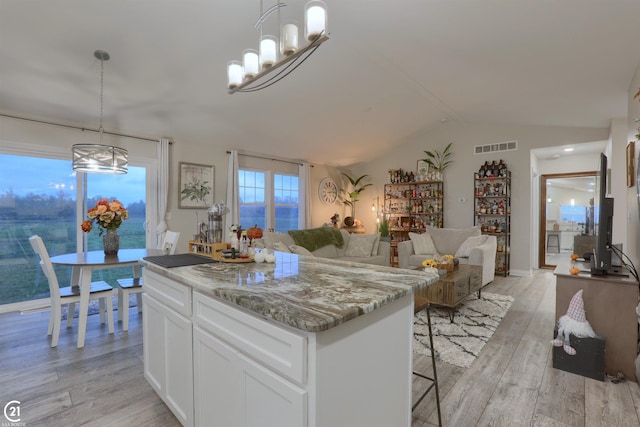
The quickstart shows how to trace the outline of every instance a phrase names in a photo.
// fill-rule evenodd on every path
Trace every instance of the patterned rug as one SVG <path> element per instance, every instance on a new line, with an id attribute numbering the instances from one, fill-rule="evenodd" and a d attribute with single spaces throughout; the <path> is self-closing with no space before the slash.
<path id="1" fill-rule="evenodd" d="M 474 293 L 455 309 L 454 323 L 450 322 L 449 309 L 432 306 L 430 311 L 436 359 L 463 368 L 468 368 L 491 337 L 510 307 L 513 301 L 513 297 L 483 292 L 480 300 Z M 423 310 L 414 317 L 414 353 L 430 355 L 430 351 L 426 311 Z"/>

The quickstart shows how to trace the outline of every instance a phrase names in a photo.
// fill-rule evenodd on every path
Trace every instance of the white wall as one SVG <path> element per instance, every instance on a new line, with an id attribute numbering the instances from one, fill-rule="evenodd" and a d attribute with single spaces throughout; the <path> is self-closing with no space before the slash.
<path id="1" fill-rule="evenodd" d="M 627 212 L 626 223 L 627 221 L 627 245 L 624 250 L 633 261 L 636 267 L 640 268 L 640 219 L 639 212 L 640 194 L 637 180 L 633 187 L 626 188 Z M 635 141 L 635 150 L 634 157 L 636 170 L 639 166 L 640 138 L 635 136 L 640 133 L 640 122 L 636 123 L 635 120 L 640 120 L 640 98 L 633 98 L 636 93 L 640 90 L 640 64 L 639 64 L 629 88 L 628 104 L 627 133 L 624 147 L 630 141 Z"/>

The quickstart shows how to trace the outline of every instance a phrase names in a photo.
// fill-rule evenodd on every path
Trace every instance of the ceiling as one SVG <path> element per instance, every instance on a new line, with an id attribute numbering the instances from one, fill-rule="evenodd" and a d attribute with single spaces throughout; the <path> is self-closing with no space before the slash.
<path id="1" fill-rule="evenodd" d="M 475 123 L 553 126 L 608 127 L 611 118 L 625 117 L 631 81 L 640 59 L 640 0 L 484 0 L 329 0 L 329 40 L 295 72 L 277 84 L 260 92 L 229 95 L 226 89 L 226 61 L 239 58 L 243 49 L 257 46 L 257 31 L 252 27 L 259 14 L 259 0 L 30 0 L 1 0 L 0 5 L 0 112 L 98 128 L 100 64 L 92 52 L 104 48 L 112 57 L 104 66 L 104 128 L 109 131 L 152 137 L 167 136 L 182 140 L 338 166 L 375 159 L 413 136 L 444 126 L 471 125 Z M 304 0 L 290 2 L 282 13 L 301 18 Z"/>

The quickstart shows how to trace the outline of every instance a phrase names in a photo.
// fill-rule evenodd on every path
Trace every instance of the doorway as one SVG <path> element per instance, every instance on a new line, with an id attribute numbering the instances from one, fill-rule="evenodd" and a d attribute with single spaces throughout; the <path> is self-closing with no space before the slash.
<path id="1" fill-rule="evenodd" d="M 593 202 L 597 171 L 571 173 L 541 175 L 540 202 L 539 268 L 553 269 L 564 258 L 569 259 L 572 253 L 577 253 L 580 257 L 586 252 L 590 252 L 594 242 L 594 211 Z"/>

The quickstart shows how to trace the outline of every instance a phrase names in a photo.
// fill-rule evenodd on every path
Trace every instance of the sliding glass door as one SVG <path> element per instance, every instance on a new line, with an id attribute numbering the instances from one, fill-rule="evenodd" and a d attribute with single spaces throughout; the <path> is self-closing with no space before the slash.
<path id="1" fill-rule="evenodd" d="M 146 204 L 149 188 L 146 167 L 130 166 L 127 175 L 87 175 L 85 199 L 81 190 L 82 183 L 71 169 L 71 160 L 0 153 L 0 256 L 0 305 L 24 302 L 49 297 L 48 283 L 39 266 L 38 260 L 27 239 L 36 234 L 42 237 L 50 256 L 75 252 L 83 249 L 77 247 L 81 221 L 86 218 L 86 208 L 77 213 L 78 200 L 85 200 L 84 206 L 92 206 L 100 198 L 118 198 L 129 211 L 130 216 L 119 229 L 121 236 L 121 248 L 146 248 L 145 224 L 147 220 Z M 87 250 L 98 250 L 102 248 L 102 241 L 96 228 L 87 237 Z M 111 270 L 109 278 L 98 272 L 94 280 L 106 280 L 114 287 L 116 275 L 132 274 L 130 269 L 126 271 Z M 61 286 L 68 286 L 70 282 L 70 268 L 56 267 L 56 273 Z"/>

